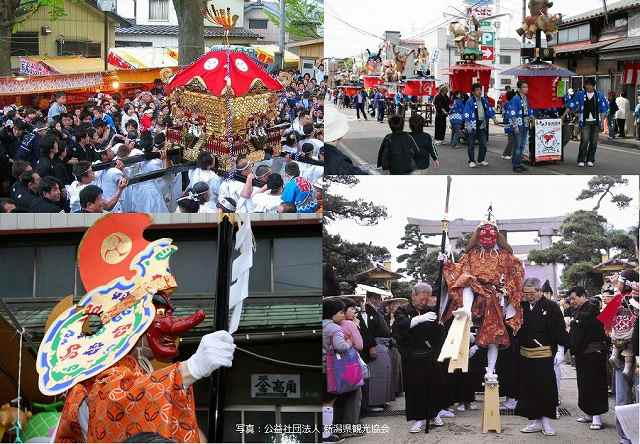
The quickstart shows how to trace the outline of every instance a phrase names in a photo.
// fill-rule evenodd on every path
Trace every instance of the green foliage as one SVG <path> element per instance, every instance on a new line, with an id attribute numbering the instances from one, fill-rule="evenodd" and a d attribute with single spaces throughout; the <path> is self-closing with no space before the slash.
<path id="1" fill-rule="evenodd" d="M 285 29 L 288 34 L 298 39 L 313 38 L 317 38 L 321 37 L 319 30 L 324 21 L 324 9 L 322 3 L 317 0 L 285 0 Z M 276 14 L 265 9 L 265 13 L 269 19 L 276 27 L 280 27 L 280 9 L 278 5 Z"/>
<path id="2" fill-rule="evenodd" d="M 342 239 L 340 235 L 334 235 L 325 233 L 323 241 L 323 261 L 327 264 L 335 269 L 337 281 L 354 282 L 354 275 L 373 267 L 374 263 L 380 263 L 390 259 L 391 255 L 387 248 L 374 245 L 370 243 L 353 243 L 346 240 Z"/>
<path id="3" fill-rule="evenodd" d="M 408 252 L 399 255 L 397 259 L 398 263 L 406 263 L 404 267 L 398 269 L 397 271 L 410 276 L 419 281 L 425 281 L 432 284 L 436 281 L 439 271 L 439 265 L 437 261 L 438 251 L 438 247 L 427 243 L 428 235 L 421 233 L 417 225 L 407 224 L 405 227 L 405 233 L 401 239 L 401 243 L 396 248 L 403 250 L 408 250 Z"/>
<path id="4" fill-rule="evenodd" d="M 359 179 L 355 176 L 325 176 L 326 188 L 325 186 L 323 213 L 326 223 L 340 219 L 350 219 L 361 225 L 373 225 L 378 224 L 379 220 L 387 217 L 387 211 L 385 207 L 360 199 L 355 201 L 351 201 L 339 196 L 329 193 L 330 184 L 340 184 L 351 187 L 355 186 L 359 183 Z"/>
<path id="5" fill-rule="evenodd" d="M 390 290 L 394 296 L 393 297 L 410 299 L 412 290 L 414 285 L 412 282 L 402 281 L 392 281 Z"/>
<path id="6" fill-rule="evenodd" d="M 593 211 L 597 211 L 600 207 L 601 203 L 606 196 L 610 195 L 610 201 L 615 204 L 621 209 L 627 208 L 632 200 L 632 198 L 621 193 L 615 195 L 612 190 L 619 185 L 627 185 L 629 180 L 619 175 L 612 175 L 610 176 L 595 176 L 590 179 L 588 183 L 588 188 L 582 190 L 576 200 L 584 200 L 598 197 L 596 205 L 593 209 Z"/>
<path id="7" fill-rule="evenodd" d="M 530 262 L 545 264 L 560 263 L 565 265 L 561 278 L 564 287 L 568 288 L 577 285 L 583 286 L 592 293 L 598 292 L 602 285 L 602 278 L 600 274 L 593 272 L 593 267 L 601 262 L 603 253 L 617 252 L 618 257 L 635 257 L 636 253 L 635 246 L 636 241 L 630 234 L 620 230 L 613 230 L 608 228 L 606 219 L 602 216 L 593 211 L 578 210 L 572 213 L 566 218 L 560 228 L 561 239 L 545 249 L 531 251 L 528 256 Z"/>
<path id="8" fill-rule="evenodd" d="M 47 12 L 51 20 L 54 21 L 67 15 L 66 14 L 64 6 L 64 0 L 27 0 L 25 1 L 20 1 L 16 2 L 16 7 L 13 14 L 12 26 L 13 26 L 26 20 L 41 8 L 47 8 Z"/>

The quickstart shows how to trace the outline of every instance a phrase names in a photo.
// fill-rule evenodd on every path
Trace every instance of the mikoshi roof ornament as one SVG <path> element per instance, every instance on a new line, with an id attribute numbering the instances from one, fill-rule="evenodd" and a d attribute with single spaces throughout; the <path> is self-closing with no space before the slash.
<path id="1" fill-rule="evenodd" d="M 213 4 L 203 11 L 205 18 L 213 23 L 224 27 L 227 46 L 206 53 L 174 76 L 165 87 L 165 91 L 170 94 L 172 113 L 183 125 L 180 131 L 169 131 L 168 141 L 185 145 L 184 156 L 187 160 L 195 160 L 201 150 L 210 151 L 218 162 L 218 169 L 227 171 L 233 168 L 234 160 L 240 156 L 246 156 L 253 161 L 264 160 L 264 149 L 269 149 L 277 156 L 280 152 L 280 131 L 275 125 L 278 94 L 283 88 L 282 84 L 266 70 L 262 64 L 243 50 L 228 45 L 228 36 L 237 19 L 229 10 L 216 10 Z M 201 135 L 195 145 L 187 146 L 187 141 L 189 133 Z"/>
<path id="2" fill-rule="evenodd" d="M 176 286 L 175 279 L 169 271 L 169 259 L 177 249 L 171 239 L 163 238 L 150 242 L 144 239 L 143 232 L 151 223 L 151 216 L 146 214 L 110 214 L 100 219 L 87 230 L 79 246 L 78 257 L 79 272 L 83 285 L 87 292 L 78 303 L 63 311 L 48 328 L 38 351 L 37 368 L 41 393 L 52 396 L 59 394 L 107 369 L 125 356 L 154 322 L 156 311 L 153 301 L 157 294 L 171 295 Z"/>

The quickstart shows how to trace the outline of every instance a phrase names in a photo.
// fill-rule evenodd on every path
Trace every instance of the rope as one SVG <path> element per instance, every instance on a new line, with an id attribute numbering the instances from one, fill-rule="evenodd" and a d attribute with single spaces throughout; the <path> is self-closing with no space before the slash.
<path id="1" fill-rule="evenodd" d="M 283 365 L 294 367 L 306 368 L 311 369 L 322 369 L 322 365 L 314 365 L 308 364 L 296 363 L 285 361 L 280 360 L 262 355 L 258 354 L 242 348 L 238 347 L 235 349 L 245 353 L 251 356 L 271 362 Z"/>

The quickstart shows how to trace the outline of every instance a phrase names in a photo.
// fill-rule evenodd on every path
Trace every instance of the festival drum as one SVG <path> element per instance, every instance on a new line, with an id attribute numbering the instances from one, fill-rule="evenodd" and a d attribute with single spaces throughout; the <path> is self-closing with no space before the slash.
<path id="1" fill-rule="evenodd" d="M 424 79 L 410 79 L 405 81 L 404 89 L 403 90 L 405 95 L 410 96 L 422 97 L 423 96 L 433 96 L 437 94 L 437 90 L 436 85 L 434 80 Z"/>
<path id="2" fill-rule="evenodd" d="M 383 80 L 381 76 L 370 75 L 367 75 L 363 76 L 364 87 L 367 88 L 376 88 Z"/>

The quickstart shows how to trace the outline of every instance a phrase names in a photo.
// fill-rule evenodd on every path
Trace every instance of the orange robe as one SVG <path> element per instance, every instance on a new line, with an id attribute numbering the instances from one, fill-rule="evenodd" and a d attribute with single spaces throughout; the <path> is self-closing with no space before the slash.
<path id="1" fill-rule="evenodd" d="M 121 442 L 130 436 L 142 432 L 155 432 L 174 441 L 196 443 L 200 442 L 199 432 L 195 412 L 195 405 L 192 388 L 184 389 L 182 385 L 182 377 L 177 363 L 147 375 L 134 357 L 128 355 L 95 377 L 76 385 L 68 392 L 54 442 L 85 442 L 80 425 L 78 418 L 79 407 L 86 397 L 89 413 L 88 431 L 86 442 Z"/>
<path id="2" fill-rule="evenodd" d="M 446 321 L 451 318 L 452 312 L 463 306 L 463 290 L 466 286 L 471 288 L 475 296 L 472 308 L 472 317 L 481 319 L 481 326 L 475 341 L 477 345 L 485 347 L 491 344 L 496 344 L 502 347 L 509 347 L 510 341 L 505 323 L 511 327 L 515 336 L 522 323 L 522 309 L 520 304 L 522 297 L 524 274 L 524 269 L 521 262 L 513 254 L 501 249 L 497 251 L 483 251 L 479 248 L 474 248 L 463 255 L 458 263 L 447 262 L 444 267 L 443 274 L 448 286 L 450 305 L 442 319 Z M 506 295 L 504 305 L 511 303 L 517 314 L 505 321 L 498 294 L 501 287 Z"/>

